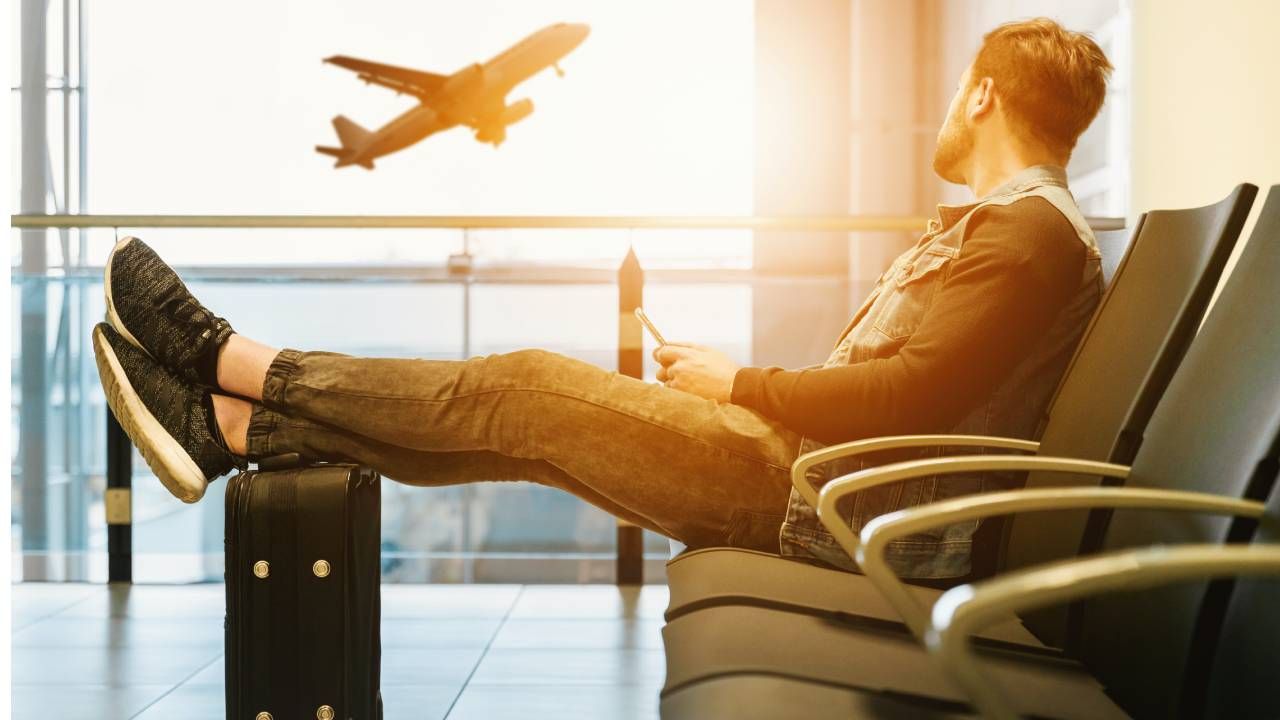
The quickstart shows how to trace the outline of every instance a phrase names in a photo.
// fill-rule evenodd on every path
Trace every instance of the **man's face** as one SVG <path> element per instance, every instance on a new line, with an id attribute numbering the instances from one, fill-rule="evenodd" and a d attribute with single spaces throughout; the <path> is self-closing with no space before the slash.
<path id="1" fill-rule="evenodd" d="M 968 96 L 971 90 L 969 83 L 972 69 L 966 69 L 960 80 L 959 86 L 950 103 L 945 121 L 938 133 L 933 162 L 933 169 L 938 176 L 951 183 L 962 184 L 966 182 L 962 168 L 974 148 L 974 130 L 968 119 L 966 109 Z"/>

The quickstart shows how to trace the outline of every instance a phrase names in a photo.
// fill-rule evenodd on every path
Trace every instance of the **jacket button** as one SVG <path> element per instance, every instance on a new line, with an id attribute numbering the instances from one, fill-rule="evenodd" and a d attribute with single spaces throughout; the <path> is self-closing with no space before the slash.
<path id="1" fill-rule="evenodd" d="M 317 720 L 333 720 L 335 716 L 333 707 L 326 705 L 322 705 L 317 709 L 316 714 Z"/>
<path id="2" fill-rule="evenodd" d="M 327 577 L 330 573 L 330 565 L 327 560 L 319 559 L 313 565 L 313 574 L 317 577 L 322 578 Z"/>
<path id="3" fill-rule="evenodd" d="M 255 720 L 273 720 L 273 717 L 271 713 L 264 711 L 259 713 L 255 716 Z"/>
<path id="4" fill-rule="evenodd" d="M 256 577 L 261 578 L 267 578 L 269 575 L 269 563 L 264 560 L 259 560 L 253 566 L 253 572 Z"/>

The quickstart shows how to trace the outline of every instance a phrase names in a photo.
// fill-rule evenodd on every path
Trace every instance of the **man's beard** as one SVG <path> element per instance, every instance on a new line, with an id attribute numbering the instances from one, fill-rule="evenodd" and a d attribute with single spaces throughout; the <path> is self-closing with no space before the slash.
<path id="1" fill-rule="evenodd" d="M 945 181 L 957 184 L 967 184 L 960 166 L 971 156 L 974 145 L 972 129 L 965 123 L 962 116 L 953 116 L 948 118 L 939 134 L 933 159 L 933 171 Z"/>

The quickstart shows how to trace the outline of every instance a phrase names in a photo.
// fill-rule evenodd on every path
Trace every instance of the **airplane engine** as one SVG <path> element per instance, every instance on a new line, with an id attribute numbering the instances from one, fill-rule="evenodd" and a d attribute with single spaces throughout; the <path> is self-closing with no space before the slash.
<path id="1" fill-rule="evenodd" d="M 533 111 L 534 107 L 532 101 L 526 98 L 505 107 L 502 113 L 501 120 L 501 125 L 508 126 L 514 124 L 529 116 Z"/>
<path id="2" fill-rule="evenodd" d="M 496 147 L 505 140 L 507 127 L 529 116 L 533 111 L 533 102 L 529 99 L 523 99 L 505 107 L 494 119 L 487 120 L 478 127 L 475 137 L 477 141 L 484 143 L 491 143 Z"/>

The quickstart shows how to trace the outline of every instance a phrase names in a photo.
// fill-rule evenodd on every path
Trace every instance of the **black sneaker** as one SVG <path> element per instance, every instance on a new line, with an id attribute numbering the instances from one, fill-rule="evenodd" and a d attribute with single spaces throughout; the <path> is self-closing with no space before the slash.
<path id="1" fill-rule="evenodd" d="M 234 332 L 226 320 L 216 316 L 196 300 L 176 273 L 148 246 L 137 237 L 126 237 L 115 245 L 106 263 L 104 275 L 104 285 L 108 322 L 126 341 L 142 349 L 153 358 L 191 381 L 216 387 L 216 350 Z"/>
<path id="2" fill-rule="evenodd" d="M 150 467 L 169 491 L 184 502 L 194 503 L 204 495 L 208 482 L 234 468 L 246 468 L 245 461 L 229 452 L 214 436 L 219 434 L 216 427 L 211 427 L 212 417 L 209 390 L 186 381 L 129 343 L 106 323 L 99 323 L 93 330 L 92 337 L 97 365 L 109 406 Z"/>

